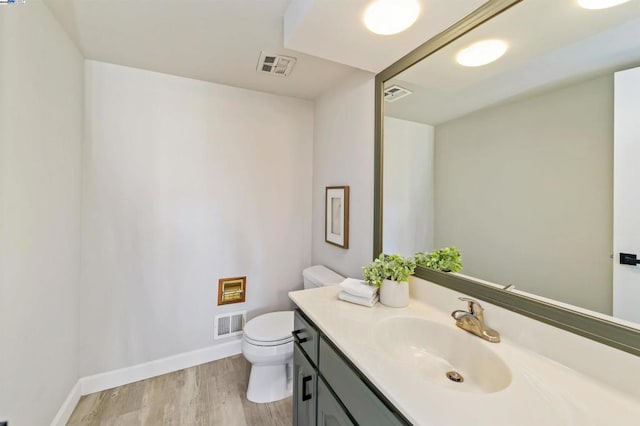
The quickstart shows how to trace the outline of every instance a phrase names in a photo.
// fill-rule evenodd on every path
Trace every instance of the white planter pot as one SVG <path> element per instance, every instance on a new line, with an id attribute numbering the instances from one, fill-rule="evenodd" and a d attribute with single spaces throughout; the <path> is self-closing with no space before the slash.
<path id="1" fill-rule="evenodd" d="M 409 286 L 407 281 L 400 282 L 388 280 L 384 280 L 380 288 L 380 302 L 387 306 L 397 308 L 403 308 L 408 306 L 409 300 Z"/>

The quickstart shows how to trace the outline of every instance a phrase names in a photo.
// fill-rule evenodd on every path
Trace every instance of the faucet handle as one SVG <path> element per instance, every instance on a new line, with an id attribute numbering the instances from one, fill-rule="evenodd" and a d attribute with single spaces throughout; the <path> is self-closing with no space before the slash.
<path id="1" fill-rule="evenodd" d="M 476 301 L 473 299 L 465 297 L 459 297 L 459 300 L 468 302 L 468 310 L 472 315 L 476 315 L 481 314 L 484 310 L 480 303 Z"/>

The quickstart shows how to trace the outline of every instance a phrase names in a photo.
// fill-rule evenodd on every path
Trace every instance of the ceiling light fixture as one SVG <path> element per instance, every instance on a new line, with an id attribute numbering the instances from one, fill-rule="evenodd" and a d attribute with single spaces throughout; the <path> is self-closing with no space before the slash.
<path id="1" fill-rule="evenodd" d="M 604 9 L 620 5 L 629 1 L 630 0 L 578 0 L 578 3 L 582 8 L 594 10 L 600 9 Z"/>
<path id="2" fill-rule="evenodd" d="M 477 42 L 464 49 L 460 50 L 456 56 L 456 61 L 461 65 L 469 67 L 476 67 L 485 65 L 495 61 L 504 55 L 508 48 L 507 43 L 501 40 L 491 39 Z"/>
<path id="3" fill-rule="evenodd" d="M 374 0 L 367 8 L 364 15 L 364 22 L 366 27 L 374 33 L 381 35 L 389 35 L 396 34 L 405 30 L 415 23 L 420 13 L 420 7 L 417 0 Z"/>

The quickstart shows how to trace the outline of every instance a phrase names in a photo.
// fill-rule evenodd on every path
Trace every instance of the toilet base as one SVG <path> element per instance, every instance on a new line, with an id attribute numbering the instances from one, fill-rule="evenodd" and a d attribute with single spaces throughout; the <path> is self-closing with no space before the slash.
<path id="1" fill-rule="evenodd" d="M 278 365 L 252 365 L 247 392 L 247 399 L 252 402 L 257 403 L 265 403 L 277 401 L 283 399 L 292 395 L 292 385 L 291 374 L 286 370 L 290 370 L 287 364 L 282 364 Z"/>

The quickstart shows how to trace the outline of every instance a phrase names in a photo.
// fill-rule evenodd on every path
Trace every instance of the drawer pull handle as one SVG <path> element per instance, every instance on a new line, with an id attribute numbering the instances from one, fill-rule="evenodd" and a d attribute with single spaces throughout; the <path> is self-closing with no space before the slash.
<path id="1" fill-rule="evenodd" d="M 299 334 L 302 333 L 303 330 L 294 330 L 292 333 L 293 336 L 295 340 L 298 344 L 301 344 L 307 342 L 308 340 L 306 337 L 302 338 L 299 337 Z"/>
<path id="2" fill-rule="evenodd" d="M 307 401 L 311 399 L 312 398 L 312 394 L 308 393 L 307 388 L 307 384 L 312 381 L 312 376 L 307 376 L 302 378 L 302 401 Z"/>

